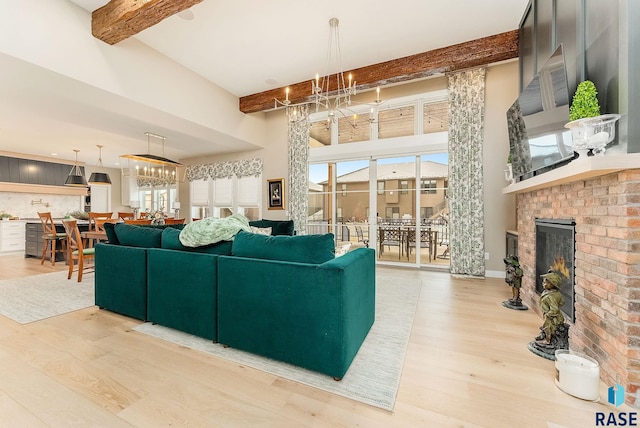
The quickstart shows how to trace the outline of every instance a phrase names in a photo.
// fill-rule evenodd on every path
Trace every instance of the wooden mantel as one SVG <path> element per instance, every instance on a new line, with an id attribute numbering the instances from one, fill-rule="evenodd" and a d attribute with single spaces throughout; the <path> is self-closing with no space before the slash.
<path id="1" fill-rule="evenodd" d="M 615 154 L 599 156 L 593 156 L 575 160 L 566 165 L 557 168 L 547 172 L 505 187 L 502 191 L 503 194 L 522 193 L 556 185 L 568 183 L 604 175 L 615 172 L 630 169 L 640 169 L 640 153 L 634 153 L 632 154 Z"/>
<path id="2" fill-rule="evenodd" d="M 518 29 L 507 32 L 446 47 L 410 56 L 351 70 L 345 71 L 345 75 L 351 73 L 357 81 L 359 90 L 364 90 L 390 84 L 408 81 L 463 69 L 487 65 L 501 61 L 517 58 L 519 53 Z M 284 99 L 285 88 L 278 88 L 267 91 L 241 97 L 239 103 L 240 112 L 250 113 L 274 109 L 274 99 Z M 310 80 L 289 85 L 289 99 L 293 104 L 311 101 Z M 337 83 L 332 79 L 329 92 L 335 92 Z"/>

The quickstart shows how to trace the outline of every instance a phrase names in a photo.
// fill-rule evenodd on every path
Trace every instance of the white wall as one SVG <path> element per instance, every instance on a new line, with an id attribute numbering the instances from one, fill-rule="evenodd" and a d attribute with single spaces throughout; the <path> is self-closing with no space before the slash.
<path id="1" fill-rule="evenodd" d="M 111 46 L 93 37 L 91 33 L 91 14 L 70 2 L 62 0 L 45 1 L 37 0 L 22 0 L 18 2 L 0 1 L 0 54 L 5 54 L 89 85 L 84 89 L 98 88 L 113 94 L 217 131 L 221 134 L 218 143 L 223 144 L 224 136 L 229 136 L 228 143 L 240 140 L 261 146 L 264 140 L 264 120 L 262 115 L 245 115 L 238 110 L 238 98 L 187 69 L 133 38 Z M 104 103 L 103 108 L 112 108 Z"/>
<path id="2" fill-rule="evenodd" d="M 486 262 L 487 276 L 504 276 L 505 238 L 505 230 L 516 229 L 516 222 L 515 195 L 502 195 L 502 188 L 507 185 L 504 175 L 509 149 L 509 145 L 506 112 L 516 99 L 519 93 L 518 62 L 514 61 L 488 68 L 486 78 L 484 143 L 483 158 L 484 182 L 485 251 L 489 253 L 489 258 Z"/>

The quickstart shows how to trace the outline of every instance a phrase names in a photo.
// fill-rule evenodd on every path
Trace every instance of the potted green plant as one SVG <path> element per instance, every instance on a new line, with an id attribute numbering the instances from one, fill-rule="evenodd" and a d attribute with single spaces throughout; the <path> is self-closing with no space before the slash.
<path id="1" fill-rule="evenodd" d="M 572 131 L 573 149 L 582 156 L 586 156 L 591 149 L 596 154 L 603 154 L 605 150 L 606 145 L 615 139 L 615 123 L 621 116 L 614 114 L 600 115 L 600 106 L 597 97 L 598 92 L 595 85 L 592 81 L 586 80 L 579 84 L 574 95 L 569 111 L 569 116 L 570 122 L 564 126 Z"/>
<path id="2" fill-rule="evenodd" d="M 564 126 L 572 131 L 572 141 L 573 149 L 580 154 L 580 157 L 586 157 L 590 149 L 587 145 L 587 140 L 584 135 L 586 130 L 583 125 L 584 119 L 595 117 L 600 115 L 600 108 L 597 96 L 597 90 L 595 85 L 592 81 L 586 80 L 578 84 L 569 109 L 569 116 L 570 122 Z"/>
<path id="3" fill-rule="evenodd" d="M 569 112 L 569 117 L 570 121 L 580 120 L 579 119 L 595 117 L 600 115 L 600 108 L 597 96 L 597 90 L 595 85 L 592 81 L 586 80 L 578 85 L 571 104 Z"/>

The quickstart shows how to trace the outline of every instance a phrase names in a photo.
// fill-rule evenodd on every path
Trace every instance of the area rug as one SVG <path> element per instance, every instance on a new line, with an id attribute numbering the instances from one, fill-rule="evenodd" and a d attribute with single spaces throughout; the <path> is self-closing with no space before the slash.
<path id="1" fill-rule="evenodd" d="M 0 314 L 5 316 L 21 324 L 25 324 L 85 308 L 94 305 L 94 273 L 84 273 L 82 283 L 77 282 L 77 273 L 68 281 L 66 271 L 52 273 L 0 281 Z"/>
<path id="2" fill-rule="evenodd" d="M 331 377 L 294 366 L 223 346 L 201 338 L 161 326 L 145 323 L 134 328 L 134 330 L 186 347 L 221 357 L 225 359 L 361 402 L 390 411 L 394 406 L 409 338 L 420 290 L 420 280 L 403 280 L 387 275 L 378 275 L 377 280 L 376 307 L 376 319 L 372 328 L 343 379 L 337 383 Z"/>

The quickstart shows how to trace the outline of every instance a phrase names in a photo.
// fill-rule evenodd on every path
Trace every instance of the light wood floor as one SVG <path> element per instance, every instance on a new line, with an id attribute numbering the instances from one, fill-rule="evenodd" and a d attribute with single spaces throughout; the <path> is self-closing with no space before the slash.
<path id="1" fill-rule="evenodd" d="M 606 402 L 606 385 L 600 385 L 604 404 L 588 402 L 569 396 L 555 387 L 555 364 L 532 354 L 525 345 L 537 334 L 541 321 L 533 311 L 512 311 L 500 306 L 511 291 L 501 279 L 480 280 L 456 279 L 445 273 L 379 267 L 400 277 L 416 278 L 422 281 L 422 288 L 394 412 L 387 412 L 246 367 L 158 340 L 131 330 L 139 322 L 95 307 L 25 325 L 0 316 L 0 427 L 130 426 L 143 427 L 255 427 L 584 427 L 595 426 L 595 412 L 613 410 Z M 63 263 L 41 266 L 38 259 L 25 259 L 20 255 L 0 256 L 0 280 L 66 269 Z"/>

